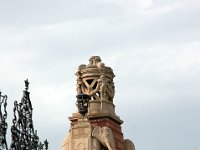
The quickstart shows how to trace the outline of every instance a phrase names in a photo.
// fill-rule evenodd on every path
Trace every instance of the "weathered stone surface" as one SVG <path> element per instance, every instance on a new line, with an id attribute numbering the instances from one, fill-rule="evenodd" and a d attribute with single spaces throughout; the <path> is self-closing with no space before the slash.
<path id="1" fill-rule="evenodd" d="M 91 142 L 91 137 L 92 127 L 89 123 L 88 121 L 80 120 L 75 124 L 75 125 L 71 127 L 70 131 L 66 138 L 65 138 L 62 146 L 62 150 L 91 150 L 91 147 L 90 147 L 92 140 Z"/>
<path id="2" fill-rule="evenodd" d="M 113 102 L 114 97 L 115 93 L 115 88 L 113 79 L 115 76 L 113 72 L 112 68 L 108 67 L 103 63 L 101 62 L 101 58 L 98 56 L 92 56 L 89 60 L 89 65 L 84 64 L 80 65 L 76 73 L 77 78 L 77 82 L 76 87 L 77 95 L 82 94 L 86 94 L 90 96 L 88 112 L 84 117 L 77 112 L 72 114 L 72 116 L 68 118 L 71 122 L 70 130 L 64 141 L 62 146 L 62 150 L 106 150 L 104 149 L 113 150 L 135 150 L 134 144 L 129 140 L 124 140 L 123 134 L 121 129 L 121 125 L 123 122 L 115 113 L 115 106 Z"/>
<path id="3" fill-rule="evenodd" d="M 130 140 L 129 139 L 125 139 L 124 142 L 124 150 L 135 150 L 135 146 L 133 142 Z"/>
<path id="4" fill-rule="evenodd" d="M 94 101 L 90 101 L 89 106 L 89 115 L 93 115 L 101 113 L 102 114 L 108 113 L 114 115 L 115 115 L 115 108 L 114 104 L 108 101 L 102 101 L 92 100 Z"/>
<path id="5" fill-rule="evenodd" d="M 115 150 L 115 144 L 113 135 L 112 131 L 113 130 L 108 127 L 104 126 L 105 127 L 95 126 L 92 133 L 92 137 L 96 138 L 99 142 L 99 144 L 101 144 L 109 150 Z"/>
<path id="6" fill-rule="evenodd" d="M 86 94 L 90 96 L 92 100 L 97 100 L 101 101 L 105 100 L 108 101 L 113 102 L 113 100 L 115 92 L 115 88 L 113 80 L 114 76 L 115 76 L 112 69 L 109 67 L 105 66 L 105 64 L 101 62 L 101 60 L 99 56 L 93 56 L 88 60 L 90 61 L 88 65 L 81 65 L 78 67 L 78 71 L 76 72 L 77 80 L 76 91 L 77 89 L 77 95 L 82 94 Z"/>
<path id="7" fill-rule="evenodd" d="M 112 130 L 113 138 L 114 136 L 115 149 L 118 150 L 123 150 L 124 148 L 124 143 L 123 132 L 122 134 L 120 123 L 118 121 L 111 118 L 102 117 L 100 118 L 89 118 L 90 124 L 91 124 L 95 127 L 98 126 L 103 127 L 107 127 L 111 129 Z"/>

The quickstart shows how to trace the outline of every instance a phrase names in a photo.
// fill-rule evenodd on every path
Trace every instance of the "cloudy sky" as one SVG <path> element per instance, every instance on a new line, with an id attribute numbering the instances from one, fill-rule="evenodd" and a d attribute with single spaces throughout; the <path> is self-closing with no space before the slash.
<path id="1" fill-rule="evenodd" d="M 88 64 L 89 56 L 98 55 L 106 65 L 112 67 L 116 76 L 115 80 L 116 92 L 114 102 L 116 106 L 116 114 L 124 121 L 122 128 L 125 138 L 132 139 L 136 146 L 137 150 L 198 150 L 200 146 L 200 35 L 200 0 L 194 0 L 75 0 L 0 0 L 0 88 L 3 93 L 8 95 L 8 120 L 11 122 L 13 102 L 21 99 L 25 79 L 29 78 L 32 104 L 34 108 L 34 124 L 41 139 L 48 138 L 50 150 L 59 150 L 62 142 L 68 131 L 70 122 L 68 118 L 75 110 L 76 92 L 75 88 L 76 78 L 74 74 L 80 64 Z"/>

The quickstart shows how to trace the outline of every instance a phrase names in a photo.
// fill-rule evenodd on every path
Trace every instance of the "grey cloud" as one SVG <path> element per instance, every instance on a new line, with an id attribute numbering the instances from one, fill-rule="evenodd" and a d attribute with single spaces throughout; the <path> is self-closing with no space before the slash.
<path id="1" fill-rule="evenodd" d="M 107 65 L 113 68 L 115 75 L 116 95 L 114 101 L 116 105 L 116 113 L 125 121 L 122 127 L 125 137 L 129 137 L 135 141 L 137 149 L 171 149 L 175 150 L 180 149 L 186 150 L 191 149 L 197 149 L 199 140 L 199 125 L 198 114 L 200 81 L 198 76 L 200 72 L 199 49 L 199 22 L 198 17 L 200 5 L 198 1 L 191 1 L 187 0 L 181 1 L 131 1 L 127 0 L 123 1 L 74 1 L 68 2 L 61 0 L 57 1 L 18 1 L 14 2 L 6 1 L 2 1 L 0 7 L 0 71 L 0 89 L 9 96 L 9 108 L 12 113 L 12 105 L 14 100 L 21 99 L 22 91 L 24 87 L 23 80 L 29 77 L 30 83 L 31 100 L 34 108 L 34 122 L 42 139 L 45 138 L 50 138 L 50 150 L 60 149 L 61 144 L 68 131 L 70 122 L 67 117 L 76 110 L 75 104 L 75 86 L 76 78 L 74 74 L 79 64 L 87 64 L 90 56 L 95 55 L 101 56 L 103 62 Z M 8 114 L 12 117 L 11 113 Z"/>

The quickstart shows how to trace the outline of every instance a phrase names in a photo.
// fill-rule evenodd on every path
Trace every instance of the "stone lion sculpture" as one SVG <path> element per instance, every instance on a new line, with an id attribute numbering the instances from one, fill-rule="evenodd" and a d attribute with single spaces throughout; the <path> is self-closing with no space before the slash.
<path id="1" fill-rule="evenodd" d="M 105 127 L 95 126 L 92 133 L 92 137 L 94 137 L 93 142 L 94 145 L 93 145 L 94 150 L 101 150 L 101 144 L 109 150 L 115 150 L 115 144 L 113 135 L 112 131 L 109 127 Z"/>

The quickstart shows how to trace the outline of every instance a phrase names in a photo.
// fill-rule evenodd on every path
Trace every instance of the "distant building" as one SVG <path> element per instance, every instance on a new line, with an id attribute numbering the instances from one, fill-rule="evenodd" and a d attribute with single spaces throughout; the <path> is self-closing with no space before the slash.
<path id="1" fill-rule="evenodd" d="M 113 72 L 112 68 L 105 66 L 105 64 L 101 62 L 100 56 L 92 56 L 89 60 L 89 64 L 87 65 L 83 64 L 78 67 L 78 71 L 76 72 L 77 80 L 76 91 L 77 89 L 77 102 L 78 112 L 72 114 L 72 116 L 68 118 L 71 122 L 70 130 L 68 134 L 65 138 L 61 149 L 64 150 L 135 150 L 134 143 L 127 139 L 125 141 L 123 135 L 121 128 L 121 124 L 124 122 L 115 113 L 115 105 L 113 104 L 113 100 L 115 93 L 115 86 L 113 80 L 115 76 Z"/>

